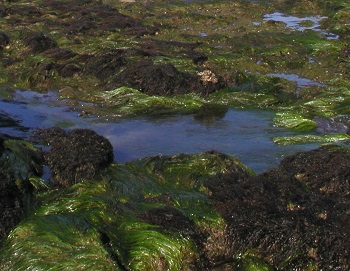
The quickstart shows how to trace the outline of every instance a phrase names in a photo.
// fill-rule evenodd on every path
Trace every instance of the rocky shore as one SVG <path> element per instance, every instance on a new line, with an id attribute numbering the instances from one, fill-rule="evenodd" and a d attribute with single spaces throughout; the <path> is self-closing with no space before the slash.
<path id="1" fill-rule="evenodd" d="M 257 174 L 234 157 L 214 151 L 195 154 L 147 157 L 122 164 L 115 162 L 112 145 L 107 139 L 88 129 L 67 130 L 54 128 L 37 130 L 31 141 L 4 135 L 0 138 L 0 270 L 122 270 L 208 270 L 217 271 L 240 270 L 326 271 L 350 269 L 350 193 L 349 182 L 350 148 L 345 144 L 331 145 L 285 157 L 278 167 Z M 295 131 L 295 136 L 272 139 L 279 144 L 348 141 L 350 93 L 349 75 L 350 35 L 348 20 L 350 16 L 350 3 L 341 0 L 255 1 L 111 1 L 107 0 L 29 1 L 1 1 L 0 8 L 0 98 L 12 96 L 16 89 L 30 89 L 44 93 L 53 89 L 73 107 L 81 102 L 85 102 L 84 110 L 76 108 L 84 118 L 92 115 L 120 118 L 151 114 L 194 114 L 198 119 L 211 115 L 220 118 L 227 108 L 254 108 L 273 110 L 276 114 L 273 124 Z M 295 81 L 285 79 L 285 75 L 296 74 L 312 80 L 313 84 L 301 87 Z M 15 119 L 2 114 L 0 107 L 0 121 L 19 125 Z M 297 20 L 293 26 L 279 19 L 289 16 Z"/>
<path id="2" fill-rule="evenodd" d="M 1 246 L 0 266 L 1 270 L 114 270 L 346 270 L 350 268 L 349 249 L 350 197 L 349 176 L 350 148 L 333 145 L 327 145 L 314 150 L 303 152 L 284 158 L 280 166 L 257 175 L 234 157 L 213 151 L 191 155 L 160 156 L 148 157 L 123 164 L 114 163 L 110 143 L 93 131 L 81 129 L 69 131 L 54 128 L 38 131 L 36 139 L 51 145 L 50 150 L 43 151 L 24 141 L 7 139 L 1 141 L 1 198 L 0 207 L 3 215 L 0 220 Z M 44 166 L 48 166 L 52 175 L 48 181 L 42 179 Z"/>

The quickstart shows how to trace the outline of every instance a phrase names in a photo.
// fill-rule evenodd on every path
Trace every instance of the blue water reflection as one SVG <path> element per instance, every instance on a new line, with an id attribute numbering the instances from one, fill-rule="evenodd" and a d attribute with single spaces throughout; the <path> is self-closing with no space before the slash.
<path id="1" fill-rule="evenodd" d="M 95 117 L 85 118 L 79 117 L 80 111 L 73 108 L 64 101 L 58 100 L 55 93 L 39 94 L 31 91 L 17 92 L 13 98 L 0 100 L 0 115 L 10 117 L 18 122 L 17 126 L 6 125 L 4 121 L 0 126 L 0 133 L 28 138 L 34 129 L 58 126 L 72 128 L 89 128 L 108 138 L 114 146 L 116 161 L 122 162 L 153 155 L 170 155 L 180 153 L 197 153 L 209 150 L 215 150 L 236 156 L 253 169 L 258 172 L 277 166 L 282 156 L 304 150 L 314 148 L 316 144 L 285 146 L 279 146 L 272 142 L 271 137 L 285 135 L 291 135 L 291 132 L 281 128 L 273 127 L 272 122 L 275 113 L 261 110 L 248 111 L 228 109 L 221 119 L 210 121 L 196 118 L 192 115 L 182 115 L 155 117 L 141 117 L 130 119 L 123 119 L 108 121 Z M 78 104 L 74 106 L 83 108 L 84 104 Z"/>

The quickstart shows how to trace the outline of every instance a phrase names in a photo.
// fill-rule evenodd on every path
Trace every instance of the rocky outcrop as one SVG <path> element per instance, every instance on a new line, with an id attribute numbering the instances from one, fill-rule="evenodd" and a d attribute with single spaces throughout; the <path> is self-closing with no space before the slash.
<path id="1" fill-rule="evenodd" d="M 112 163 L 114 158 L 113 148 L 111 144 L 107 139 L 88 129 L 76 129 L 67 132 L 60 128 L 49 128 L 51 129 L 41 130 L 37 132 L 38 137 L 50 145 L 51 149 L 44 154 L 45 162 L 49 167 L 51 172 L 51 181 L 55 186 L 66 187 L 79 182 L 93 178 L 98 175 L 100 171 Z"/>
<path id="2" fill-rule="evenodd" d="M 195 93 L 205 96 L 225 87 L 225 82 L 222 77 L 217 76 L 211 71 L 202 74 L 194 75 L 185 72 L 181 72 L 175 68 L 172 64 L 155 64 L 150 60 L 145 59 L 128 66 L 127 68 L 115 76 L 112 81 L 112 86 L 117 87 L 126 86 L 134 88 L 143 92 L 149 95 L 154 95 L 169 96 L 178 94 Z"/>

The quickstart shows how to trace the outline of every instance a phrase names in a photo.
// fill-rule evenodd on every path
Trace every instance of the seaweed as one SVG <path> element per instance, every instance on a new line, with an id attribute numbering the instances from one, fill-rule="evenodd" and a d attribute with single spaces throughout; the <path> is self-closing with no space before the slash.
<path id="1" fill-rule="evenodd" d="M 193 1 L 186 3 L 177 0 L 167 4 L 157 1 L 136 1 L 128 4 L 117 1 L 88 1 L 83 3 L 72 0 L 63 5 L 55 1 L 26 3 L 22 1 L 4 3 L 2 22 L 2 65 L 1 84 L 24 89 L 29 88 L 41 91 L 57 88 L 60 97 L 93 103 L 87 114 L 127 117 L 142 114 L 189 113 L 211 114 L 203 110 L 207 105 L 243 108 L 266 108 L 281 114 L 299 115 L 297 122 L 291 118 L 276 118 L 276 124 L 300 132 L 313 130 L 313 120 L 315 116 L 330 117 L 347 113 L 349 93 L 348 70 L 348 28 L 346 23 L 349 16 L 349 4 L 342 0 L 328 1 L 309 0 L 295 1 L 270 1 L 269 5 L 262 1 Z M 284 14 L 302 18 L 313 15 L 321 27 L 303 31 L 289 27 L 283 22 L 266 19 L 266 15 L 278 10 Z M 299 87 L 295 82 L 269 75 L 278 73 L 295 74 L 312 80 L 320 85 Z M 313 20 L 304 19 L 303 23 L 311 27 Z M 130 87 L 136 91 L 116 91 Z"/>
<path id="2" fill-rule="evenodd" d="M 34 167 L 18 167 L 19 172 L 6 179 L 5 191 L 17 194 L 10 202 L 2 205 L 12 220 L 7 220 L 13 230 L 4 240 L 1 249 L 0 268 L 8 270 L 45 269 L 69 270 L 73 268 L 86 269 L 131 270 L 240 270 L 320 270 L 349 269 L 348 249 L 349 245 L 348 214 L 349 197 L 348 169 L 350 154 L 349 147 L 329 145 L 311 151 L 303 152 L 284 158 L 279 167 L 257 175 L 236 158 L 213 151 L 190 155 L 186 154 L 148 157 L 123 164 L 110 163 L 98 174 L 65 187 L 42 186 Z M 54 146 L 56 140 L 82 133 L 91 140 L 96 139 L 96 134 L 78 130 L 67 132 L 61 129 L 42 130 L 41 136 Z M 32 182 L 31 191 L 34 196 L 23 220 L 22 209 L 13 208 L 12 204 L 22 204 L 23 186 L 18 186 L 14 176 Z M 15 145 L 16 141 L 5 141 L 2 150 L 3 155 L 17 148 L 29 148 L 29 153 L 36 150 L 30 143 Z M 24 160 L 30 165 L 37 160 L 34 152 Z M 94 153 L 94 149 L 89 149 L 87 153 Z"/>
<path id="3" fill-rule="evenodd" d="M 109 165 L 114 159 L 113 147 L 109 141 L 92 130 L 86 129 L 77 129 L 66 132 L 62 129 L 57 127 L 37 131 L 36 133 L 39 138 L 50 145 L 51 149 L 45 153 L 45 163 L 50 167 L 51 173 L 51 181 L 53 185 L 65 187 L 92 178 Z"/>
<path id="4" fill-rule="evenodd" d="M 208 235 L 224 231 L 225 224 L 219 215 L 213 209 L 207 196 L 201 192 L 204 188 L 202 184 L 206 179 L 218 172 L 236 172 L 245 176 L 250 176 L 254 173 L 236 159 L 213 151 L 195 155 L 183 155 L 164 157 L 150 157 L 123 164 L 110 164 L 100 176 L 59 189 L 53 187 L 36 191 L 36 207 L 30 215 L 18 225 L 8 237 L 2 248 L 4 252 L 1 258 L 0 267 L 10 270 L 24 270 L 28 268 L 59 268 L 66 271 L 73 266 L 80 268 L 99 268 L 111 270 L 201 270 L 215 260 L 216 248 L 224 245 L 221 239 L 208 240 Z M 54 140 L 60 136 L 67 136 L 65 131 L 54 129 L 47 131 L 47 141 Z M 10 267 L 11 257 L 16 263 Z M 28 248 L 31 253 L 25 253 Z M 94 264 L 89 262 L 96 259 Z"/>
<path id="5" fill-rule="evenodd" d="M 254 260 L 247 266 L 263 269 L 274 267 L 280 270 L 332 270 L 337 269 L 346 270 L 349 266 L 348 251 L 343 249 L 348 246 L 349 229 L 345 226 L 349 219 L 347 212 L 349 191 L 347 167 L 349 156 L 349 148 L 332 145 L 286 157 L 278 168 L 270 170 L 247 179 L 237 179 L 229 174 L 215 175 L 206 184 L 211 193 L 211 199 L 215 201 L 216 209 L 223 217 L 228 225 L 226 235 L 228 248 L 224 260 L 235 258 L 239 267 L 245 260 L 244 255 Z M 258 261 L 265 263 L 262 267 L 258 267 Z"/>

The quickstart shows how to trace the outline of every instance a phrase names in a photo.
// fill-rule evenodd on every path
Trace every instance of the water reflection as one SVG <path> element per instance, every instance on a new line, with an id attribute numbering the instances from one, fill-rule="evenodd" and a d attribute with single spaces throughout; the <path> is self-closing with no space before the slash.
<path id="1" fill-rule="evenodd" d="M 267 21 L 271 20 L 274 21 L 281 22 L 285 23 L 286 27 L 300 31 L 311 30 L 319 32 L 325 36 L 325 38 L 330 40 L 337 39 L 340 37 L 337 35 L 320 29 L 321 25 L 320 26 L 320 21 L 327 18 L 328 17 L 322 16 L 316 16 L 298 17 L 279 12 L 275 12 L 273 13 L 264 15 L 264 20 Z"/>
<path id="2" fill-rule="evenodd" d="M 208 106 L 196 115 L 177 115 L 169 116 L 127 119 L 110 122 L 103 121 L 98 118 L 85 118 L 79 117 L 79 112 L 62 101 L 57 100 L 57 97 L 53 91 L 45 95 L 29 92 L 18 92 L 14 99 L 5 101 L 0 99 L 0 106 L 1 114 L 17 121 L 19 126 L 31 128 L 28 130 L 18 129 L 11 124 L 7 126 L 5 121 L 0 126 L 0 133 L 5 133 L 14 136 L 29 137 L 35 128 L 45 128 L 55 126 L 74 128 L 89 128 L 108 138 L 114 146 L 116 161 L 122 162 L 153 155 L 170 155 L 183 152 L 188 153 L 196 153 L 209 150 L 215 150 L 236 156 L 257 172 L 262 171 L 277 165 L 282 156 L 315 147 L 315 144 L 292 146 L 278 146 L 269 139 L 274 136 L 292 135 L 290 131 L 272 126 L 273 113 L 259 110 L 251 111 L 235 110 L 222 107 Z"/>

